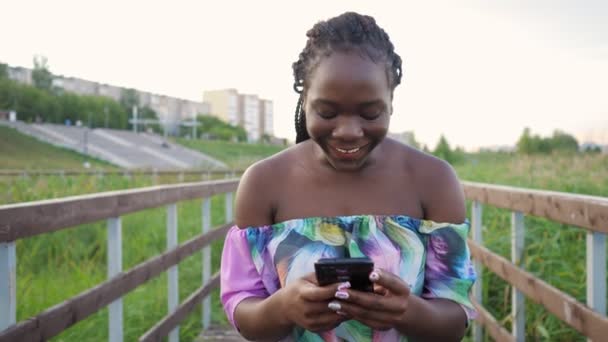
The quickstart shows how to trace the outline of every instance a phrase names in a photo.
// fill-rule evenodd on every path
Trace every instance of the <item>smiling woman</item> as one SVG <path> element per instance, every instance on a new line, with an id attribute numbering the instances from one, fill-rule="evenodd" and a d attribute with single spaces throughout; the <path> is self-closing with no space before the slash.
<path id="1" fill-rule="evenodd" d="M 457 340 L 463 337 L 468 320 L 475 314 L 467 295 L 475 279 L 466 242 L 468 229 L 461 186 L 451 167 L 445 162 L 386 137 L 392 113 L 393 90 L 401 81 L 401 60 L 388 36 L 371 17 L 353 13 L 344 14 L 318 23 L 307 33 L 308 41 L 298 60 L 293 65 L 295 90 L 300 94 L 295 117 L 297 144 L 250 167 L 242 177 L 236 196 L 236 223 L 227 236 L 222 258 L 221 281 L 222 302 L 229 319 L 246 338 L 257 340 L 291 339 L 301 341 L 403 341 L 410 337 L 432 340 Z M 348 281 L 320 286 L 313 267 L 318 259 L 337 258 L 369 258 L 376 268 L 368 275 L 374 290 L 369 292 L 355 290 Z"/>

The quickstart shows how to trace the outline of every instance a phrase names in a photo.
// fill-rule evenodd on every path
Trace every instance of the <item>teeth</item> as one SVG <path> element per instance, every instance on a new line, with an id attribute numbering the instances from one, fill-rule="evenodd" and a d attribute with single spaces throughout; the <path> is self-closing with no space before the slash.
<path id="1" fill-rule="evenodd" d="M 350 154 L 358 152 L 360 149 L 360 147 L 352 149 L 347 150 L 345 149 L 338 148 L 336 147 L 337 150 L 342 153 L 346 153 Z"/>

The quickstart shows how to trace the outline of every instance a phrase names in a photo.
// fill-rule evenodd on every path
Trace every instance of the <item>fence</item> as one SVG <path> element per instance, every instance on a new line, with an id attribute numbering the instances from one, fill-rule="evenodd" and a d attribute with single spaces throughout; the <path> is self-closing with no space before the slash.
<path id="1" fill-rule="evenodd" d="M 200 175 L 201 180 L 209 180 L 213 177 L 242 174 L 244 170 L 221 170 L 213 169 L 191 170 L 164 170 L 148 169 L 130 170 L 126 169 L 122 170 L 111 170 L 97 169 L 95 170 L 0 170 L 0 177 L 5 177 L 9 178 L 16 177 L 58 176 L 62 177 L 71 176 L 96 176 L 101 177 L 113 175 L 120 175 L 128 177 L 135 176 L 151 176 L 155 177 L 164 176 L 175 176 L 182 182 L 185 176 L 195 176 Z"/>
<path id="2" fill-rule="evenodd" d="M 141 337 L 141 341 L 159 340 L 164 336 L 170 335 L 170 341 L 176 341 L 178 323 L 204 298 L 203 313 L 203 327 L 209 324 L 209 307 L 207 294 L 219 284 L 218 275 L 210 276 L 209 243 L 225 235 L 232 217 L 232 193 L 236 188 L 238 179 L 162 186 L 73 197 L 62 199 L 0 206 L 0 276 L 0 331 L 0 341 L 41 341 L 52 337 L 104 307 L 110 305 L 110 341 L 122 341 L 122 296 L 168 269 L 169 314 Z M 477 282 L 473 290 L 474 303 L 480 314 L 473 331 L 475 341 L 483 339 L 481 328 L 485 327 L 492 338 L 499 341 L 524 341 L 525 323 L 524 296 L 540 304 L 557 317 L 587 337 L 599 341 L 608 336 L 608 319 L 606 315 L 606 244 L 605 235 L 608 231 L 608 198 L 463 182 L 466 198 L 472 201 L 472 239 L 469 244 L 479 275 L 482 264 L 513 286 L 512 306 L 513 332 L 506 331 L 482 306 L 481 281 Z M 15 240 L 21 239 L 103 219 L 108 220 L 108 281 L 90 289 L 27 320 L 15 324 L 15 265 Z M 587 229 L 587 306 L 572 297 L 518 267 L 520 263 L 524 246 L 524 214 L 542 217 L 555 221 Z M 121 268 L 121 215 L 163 205 L 167 205 L 167 252 L 138 265 L 125 273 Z M 512 210 L 512 262 L 482 247 L 482 204 Z M 203 285 L 181 304 L 177 304 L 177 263 L 203 248 Z M 177 221 L 176 202 L 204 197 L 201 210 L 203 215 L 202 234 L 178 246 L 176 234 Z M 210 196 L 226 192 L 226 224 L 210 231 Z"/>
<path id="3" fill-rule="evenodd" d="M 480 315 L 473 331 L 474 341 L 482 341 L 481 326 L 485 327 L 492 338 L 498 341 L 525 341 L 525 317 L 524 296 L 543 306 L 545 309 L 582 334 L 596 341 L 605 340 L 608 335 L 608 319 L 606 315 L 606 234 L 608 230 L 608 198 L 597 197 L 547 191 L 542 191 L 468 182 L 463 183 L 466 198 L 472 201 L 471 219 L 473 237 L 469 244 L 478 275 L 482 264 L 512 286 L 511 308 L 512 332 L 505 330 L 482 306 L 482 281 L 476 282 L 473 292 L 474 303 Z M 520 268 L 524 246 L 524 213 L 587 229 L 586 245 L 587 287 L 587 305 L 582 304 L 572 297 Z M 482 246 L 482 203 L 512 211 L 511 238 L 511 261 L 491 252 Z"/>
<path id="4" fill-rule="evenodd" d="M 233 199 L 232 192 L 236 190 L 238 180 L 228 180 L 160 186 L 131 190 L 110 192 L 43 201 L 0 206 L 0 341 L 43 341 L 55 336 L 71 326 L 109 305 L 109 341 L 123 341 L 122 297 L 138 286 L 157 276 L 164 271 L 168 271 L 168 315 L 140 337 L 140 341 L 157 341 L 168 335 L 171 342 L 178 340 L 178 324 L 204 297 L 203 312 L 203 327 L 208 327 L 210 318 L 210 303 L 207 297 L 211 290 L 219 286 L 219 275 L 210 276 L 211 260 L 209 243 L 224 236 L 231 224 Z M 107 220 L 108 266 L 108 280 L 82 293 L 44 311 L 35 317 L 16 323 L 16 263 L 15 240 L 22 239 L 104 219 Z M 122 260 L 121 215 L 167 205 L 167 251 L 134 267 L 122 273 Z M 184 259 L 203 248 L 203 286 L 190 295 L 184 302 L 178 305 L 178 281 L 177 264 Z M 177 246 L 177 202 L 202 198 L 202 234 Z M 210 196 L 226 193 L 226 224 L 210 230 Z"/>

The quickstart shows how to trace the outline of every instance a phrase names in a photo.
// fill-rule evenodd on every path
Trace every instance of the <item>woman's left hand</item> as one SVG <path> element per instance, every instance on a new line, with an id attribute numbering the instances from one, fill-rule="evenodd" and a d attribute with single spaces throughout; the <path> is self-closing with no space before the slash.
<path id="1" fill-rule="evenodd" d="M 387 330 L 404 324 L 410 296 L 410 286 L 397 276 L 387 271 L 376 269 L 370 275 L 370 279 L 374 284 L 374 292 L 365 292 L 348 289 L 343 289 L 336 292 L 336 304 L 331 308 L 350 319 L 356 320 L 374 329 L 381 330 Z"/>

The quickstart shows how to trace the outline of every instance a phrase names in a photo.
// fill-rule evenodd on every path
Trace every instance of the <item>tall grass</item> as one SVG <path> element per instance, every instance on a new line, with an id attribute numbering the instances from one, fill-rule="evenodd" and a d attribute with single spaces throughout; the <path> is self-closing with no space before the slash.
<path id="1" fill-rule="evenodd" d="M 469 156 L 466 162 L 455 166 L 461 179 L 482 182 L 548 190 L 578 193 L 608 197 L 608 156 L 604 155 L 582 154 L 534 156 L 520 156 L 505 154 L 479 154 Z M 528 271 L 552 285 L 585 303 L 586 297 L 585 230 L 535 217 L 525 217 L 525 246 L 522 266 Z M 526 337 L 531 340 L 572 341 L 585 341 L 584 337 L 541 307 L 530 300 L 526 300 Z M 492 251 L 509 259 L 511 247 L 510 211 L 484 206 L 483 211 L 483 244 Z M 483 275 L 484 305 L 506 328 L 511 329 L 511 290 L 508 284 L 486 270 Z"/>
<path id="2" fill-rule="evenodd" d="M 107 272 L 106 222 L 102 221 L 17 241 L 17 317 L 18 321 L 34 316 L 44 310 L 105 281 Z M 152 185 L 152 176 L 128 177 L 112 175 L 104 177 L 88 176 L 13 178 L 0 183 L 4 189 L 11 189 L 10 194 L 3 199 L 4 203 L 59 197 L 77 194 L 137 187 Z M 123 244 L 123 269 L 127 270 L 142 262 L 163 252 L 166 248 L 166 209 L 161 207 L 122 216 Z M 166 273 L 158 277 L 139 287 L 124 297 L 125 341 L 135 340 L 167 313 Z M 108 329 L 107 308 L 76 324 L 52 340 L 59 341 L 94 341 L 107 340 Z M 194 200 L 178 203 L 178 239 L 181 243 L 201 233 L 201 200 Z M 202 257 L 200 252 L 180 262 L 179 268 L 180 299 L 183 300 L 202 284 Z M 181 324 L 180 335 L 185 342 L 194 339 L 201 331 L 201 314 L 199 309 Z M 212 197 L 212 215 L 211 220 L 213 227 L 224 222 L 224 195 Z M 216 291 L 212 296 L 212 321 L 226 323 Z M 212 274 L 218 270 L 223 241 L 216 241 L 212 246 Z M 172 177 L 164 182 L 177 181 L 177 177 Z"/>

